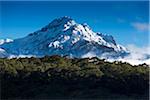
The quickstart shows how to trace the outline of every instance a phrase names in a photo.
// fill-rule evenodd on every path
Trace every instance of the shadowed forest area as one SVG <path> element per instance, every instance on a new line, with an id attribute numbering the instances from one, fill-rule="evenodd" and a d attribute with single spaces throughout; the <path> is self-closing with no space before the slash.
<path id="1" fill-rule="evenodd" d="M 123 100 L 123 99 L 127 100 L 128 99 L 133 100 L 137 99 L 142 100 L 148 100 L 149 94 L 149 66 L 145 64 L 134 66 L 127 63 L 119 62 L 107 62 L 104 60 L 99 59 L 95 57 L 93 58 L 82 58 L 84 59 L 75 58 L 61 57 L 56 55 L 54 56 L 46 56 L 42 58 L 14 58 L 12 59 L 0 58 L 0 67 L 1 99 L 59 99 L 99 99 L 103 100 L 108 99 Z"/>

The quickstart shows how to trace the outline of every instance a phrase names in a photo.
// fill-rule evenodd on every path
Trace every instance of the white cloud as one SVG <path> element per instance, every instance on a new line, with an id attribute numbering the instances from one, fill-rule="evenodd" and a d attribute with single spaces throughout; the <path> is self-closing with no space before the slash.
<path id="1" fill-rule="evenodd" d="M 130 63 L 132 65 L 137 65 L 145 63 L 149 65 L 150 65 L 150 46 L 144 47 L 139 47 L 133 44 L 130 44 L 125 47 L 129 50 L 130 54 L 127 56 L 123 58 L 115 58 L 117 59 L 109 58 L 106 56 L 108 56 L 107 53 L 105 57 L 105 54 L 104 54 L 99 58 L 103 59 L 107 58 L 106 62 L 107 61 L 112 62 L 116 61 L 120 61 Z M 88 58 L 86 57 L 92 58 L 90 57 L 95 57 L 97 56 L 94 52 L 90 52 L 82 56 L 82 58 Z"/>
<path id="2" fill-rule="evenodd" d="M 139 31 L 148 31 L 150 29 L 150 25 L 147 23 L 133 22 L 135 23 L 131 23 L 131 27 L 132 26 Z"/>
<path id="3" fill-rule="evenodd" d="M 127 44 L 127 48 L 132 52 L 143 54 L 150 54 L 150 46 L 145 47 L 147 46 L 143 47 L 137 47 L 137 46 L 133 44 L 129 44 L 128 46 Z"/>
<path id="4" fill-rule="evenodd" d="M 149 65 L 150 65 L 150 47 L 138 47 L 132 44 L 128 45 L 127 46 L 127 47 L 131 54 L 130 55 L 125 57 L 125 58 L 111 59 L 107 60 L 110 61 L 112 62 L 113 61 L 118 61 L 127 62 L 133 65 L 137 65 L 145 63 Z"/>

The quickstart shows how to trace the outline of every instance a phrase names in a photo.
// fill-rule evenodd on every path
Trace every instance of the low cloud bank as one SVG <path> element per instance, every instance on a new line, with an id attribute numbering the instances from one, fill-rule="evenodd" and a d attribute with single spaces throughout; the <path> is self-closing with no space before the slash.
<path id="1" fill-rule="evenodd" d="M 110 54 L 104 54 L 100 57 L 99 58 L 103 59 L 107 59 L 105 60 L 111 62 L 117 61 L 120 61 L 130 63 L 132 65 L 137 65 L 146 63 L 146 64 L 150 65 L 150 46 L 148 47 L 138 47 L 132 44 L 128 45 L 127 44 L 127 48 L 130 53 L 129 55 L 123 58 L 122 57 L 118 58 L 109 58 L 108 55 Z M 90 52 L 82 56 L 82 58 L 90 58 L 98 56 L 94 53 L 96 52 Z"/>
<path id="2" fill-rule="evenodd" d="M 132 25 L 132 26 L 139 31 L 148 31 L 150 27 L 148 23 L 145 23 L 135 22 L 130 24 Z"/>
<path id="3" fill-rule="evenodd" d="M 141 48 L 134 45 L 128 45 L 127 47 L 131 54 L 127 56 L 125 58 L 111 59 L 107 60 L 112 62 L 113 61 L 118 61 L 127 62 L 133 65 L 137 65 L 145 63 L 149 65 L 150 65 L 150 47 L 143 47 Z"/>

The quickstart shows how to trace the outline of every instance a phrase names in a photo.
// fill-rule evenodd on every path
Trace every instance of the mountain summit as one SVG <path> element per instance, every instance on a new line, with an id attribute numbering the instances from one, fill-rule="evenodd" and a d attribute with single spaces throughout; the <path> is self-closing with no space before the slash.
<path id="1" fill-rule="evenodd" d="M 65 16 L 53 20 L 53 21 L 41 29 L 35 32 L 31 33 L 27 36 L 23 38 L 16 39 L 11 42 L 1 44 L 0 47 L 5 53 L 10 56 L 29 55 L 40 57 L 47 55 L 60 55 L 65 56 L 82 58 L 85 57 L 94 57 L 94 56 L 102 58 L 121 57 L 123 57 L 128 54 L 128 52 L 125 47 L 121 46 L 122 45 L 117 44 L 112 35 L 105 35 L 101 33 L 99 33 L 93 32 L 91 28 L 86 24 L 79 24 L 75 22 L 72 18 Z"/>

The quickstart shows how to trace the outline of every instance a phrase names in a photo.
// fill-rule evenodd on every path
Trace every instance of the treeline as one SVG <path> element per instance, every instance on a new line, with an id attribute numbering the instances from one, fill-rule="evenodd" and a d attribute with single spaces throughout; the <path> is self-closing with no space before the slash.
<path id="1" fill-rule="evenodd" d="M 22 99 L 22 98 L 26 99 L 30 98 L 31 99 L 42 99 L 46 98 L 51 99 L 58 99 L 77 98 L 81 99 L 82 98 L 96 98 L 94 99 L 101 98 L 121 98 L 126 99 L 130 98 L 140 99 L 138 98 L 144 99 L 148 99 L 149 89 L 149 66 L 145 64 L 140 65 L 136 66 L 133 66 L 127 63 L 117 62 L 117 61 L 112 63 L 101 60 L 97 58 L 89 58 L 79 59 L 75 58 L 73 59 L 65 57 L 55 56 L 46 56 L 42 58 L 15 58 L 11 59 L 1 58 L 0 61 L 0 66 L 1 88 L 1 99 Z"/>

